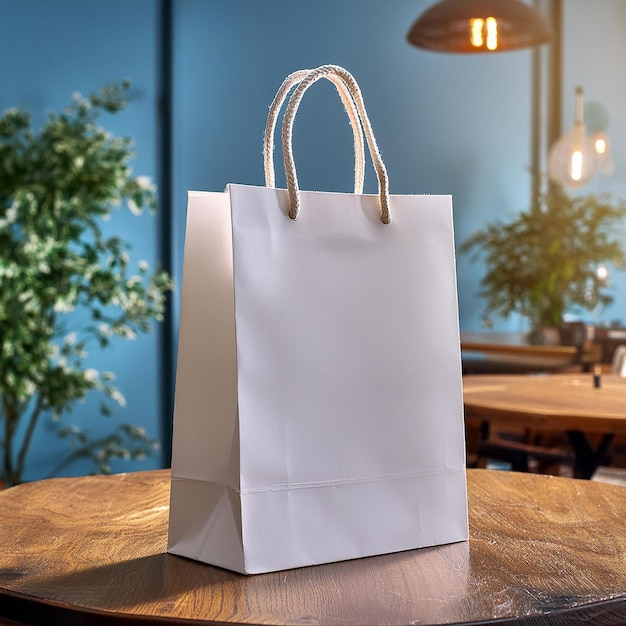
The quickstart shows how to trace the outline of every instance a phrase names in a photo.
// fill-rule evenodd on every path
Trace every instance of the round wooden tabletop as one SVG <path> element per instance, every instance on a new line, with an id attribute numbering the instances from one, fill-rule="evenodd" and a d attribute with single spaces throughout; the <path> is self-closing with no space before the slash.
<path id="1" fill-rule="evenodd" d="M 626 379 L 613 374 L 603 374 L 600 379 L 601 387 L 595 387 L 593 374 L 578 373 L 572 374 L 529 375 L 471 375 L 463 377 L 464 401 L 466 417 L 496 420 L 507 424 L 518 423 L 529 428 L 543 428 L 559 430 L 581 430 L 586 432 L 626 434 Z"/>
<path id="2" fill-rule="evenodd" d="M 21 485 L 0 493 L 0 617 L 20 623 L 69 624 L 171 623 L 176 624 L 473 624 L 489 622 L 512 624 L 625 624 L 626 615 L 626 487 L 548 476 L 468 469 L 470 538 L 468 542 L 255 576 L 245 576 L 166 554 L 170 472 L 163 471 L 50 480 Z"/>

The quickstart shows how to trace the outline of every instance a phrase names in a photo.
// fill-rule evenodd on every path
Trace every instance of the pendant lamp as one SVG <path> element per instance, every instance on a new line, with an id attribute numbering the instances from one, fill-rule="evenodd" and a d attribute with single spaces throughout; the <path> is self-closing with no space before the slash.
<path id="1" fill-rule="evenodd" d="M 407 36 L 408 41 L 417 47 L 440 52 L 470 53 L 506 51 L 536 46 L 548 42 L 551 38 L 551 30 L 543 16 L 531 6 L 519 0 L 442 0 L 429 8 L 414 22 Z"/>
<path id="2" fill-rule="evenodd" d="M 583 116 L 583 87 L 577 86 L 575 92 L 575 114 L 574 123 L 571 129 L 565 133 L 551 146 L 549 156 L 549 177 L 555 181 L 566 187 L 575 188 L 581 187 L 588 183 L 597 173 L 610 174 L 613 169 L 613 161 L 611 156 L 610 143 L 607 136 L 603 131 L 588 135 Z"/>

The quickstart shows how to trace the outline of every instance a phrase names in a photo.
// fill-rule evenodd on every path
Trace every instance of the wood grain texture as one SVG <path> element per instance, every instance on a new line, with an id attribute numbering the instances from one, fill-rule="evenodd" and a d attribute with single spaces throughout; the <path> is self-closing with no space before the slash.
<path id="1" fill-rule="evenodd" d="M 465 412 L 467 419 L 488 419 L 494 423 L 508 425 L 516 424 L 535 429 L 566 430 L 579 430 L 591 433 L 626 433 L 626 379 L 613 374 L 603 374 L 601 378 L 602 384 L 600 388 L 593 388 L 593 374 L 552 374 L 545 376 L 511 375 L 467 376 L 463 378 Z"/>
<path id="2" fill-rule="evenodd" d="M 471 624 L 491 620 L 520 624 L 626 624 L 626 487 L 546 476 L 482 470 L 468 470 L 470 541 L 451 545 L 248 577 L 166 554 L 169 472 L 164 470 L 111 476 L 48 480 L 15 487 L 0 494 L 0 617 L 37 624 L 198 623 L 291 624 Z"/>

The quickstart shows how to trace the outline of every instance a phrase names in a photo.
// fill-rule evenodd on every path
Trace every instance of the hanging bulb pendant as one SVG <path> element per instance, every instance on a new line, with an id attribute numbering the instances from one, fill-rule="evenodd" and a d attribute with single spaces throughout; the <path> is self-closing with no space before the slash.
<path id="1" fill-rule="evenodd" d="M 598 169 L 599 160 L 594 141 L 588 136 L 583 118 L 583 87 L 576 87 L 575 94 L 575 117 L 573 127 L 556 141 L 550 149 L 548 169 L 550 178 L 566 187 L 573 188 L 581 187 L 588 183 L 595 175 Z"/>

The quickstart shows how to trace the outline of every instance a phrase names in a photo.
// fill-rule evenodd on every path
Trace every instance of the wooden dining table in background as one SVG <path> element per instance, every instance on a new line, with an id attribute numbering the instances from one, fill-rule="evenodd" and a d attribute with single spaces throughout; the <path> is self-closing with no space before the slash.
<path id="1" fill-rule="evenodd" d="M 463 391 L 466 423 L 481 426 L 488 424 L 490 428 L 526 428 L 536 431 L 554 431 L 566 433 L 575 454 L 574 467 L 577 477 L 590 478 L 604 458 L 615 435 L 626 435 L 626 379 L 613 374 L 601 374 L 599 388 L 594 385 L 594 375 L 590 373 L 564 374 L 557 373 L 544 375 L 469 375 L 463 377 Z M 600 442 L 594 449 L 588 435 L 600 435 Z"/>
<path id="2" fill-rule="evenodd" d="M 474 469 L 467 472 L 470 541 L 373 557 L 252 576 L 241 575 L 166 553 L 170 473 L 166 470 L 117 475 L 54 479 L 22 485 L 0 492 L 0 622 L 11 619 L 10 624 L 181 624 L 314 624 L 319 625 L 476 624 L 503 623 L 530 626 L 601 623 L 606 626 L 626 624 L 626 487 L 550 476 Z"/>
<path id="3" fill-rule="evenodd" d="M 574 365 L 577 361 L 579 350 L 573 346 L 551 345 L 533 345 L 519 340 L 515 343 L 511 340 L 507 342 L 490 340 L 473 335 L 464 334 L 462 337 L 461 348 L 463 352 L 477 353 L 489 357 L 522 365 L 527 364 L 539 367 L 564 367 Z"/>
<path id="4" fill-rule="evenodd" d="M 599 363 L 602 356 L 602 347 L 587 340 L 580 345 L 539 345 L 529 343 L 527 333 L 498 333 L 494 332 L 466 333 L 461 334 L 461 345 L 464 373 L 469 374 L 487 373 L 492 374 L 509 373 L 552 372 L 574 370 L 581 371 L 590 369 L 594 363 Z"/>

